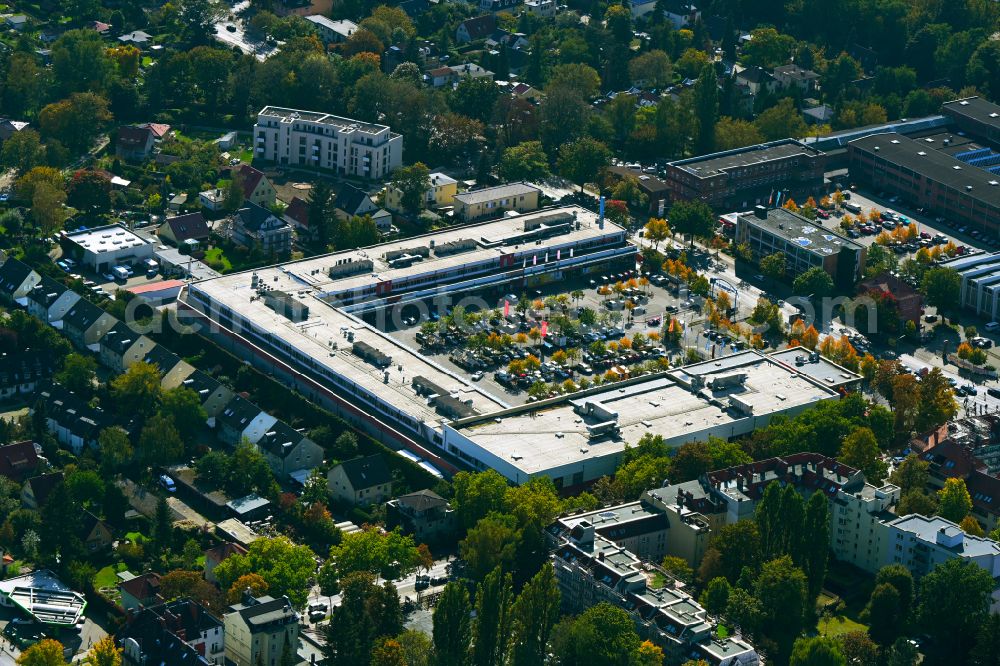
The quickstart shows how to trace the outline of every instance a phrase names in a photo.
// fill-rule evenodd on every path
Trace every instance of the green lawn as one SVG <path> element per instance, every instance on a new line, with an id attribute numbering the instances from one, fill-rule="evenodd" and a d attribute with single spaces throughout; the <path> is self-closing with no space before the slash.
<path id="1" fill-rule="evenodd" d="M 149 56 L 144 56 L 141 61 L 141 66 L 145 68 L 150 67 L 153 63 L 153 59 Z"/>
<path id="2" fill-rule="evenodd" d="M 654 589 L 660 589 L 664 587 L 666 583 L 666 577 L 658 571 L 654 572 L 652 580 L 650 583 L 650 587 Z"/>
<path id="3" fill-rule="evenodd" d="M 97 572 L 94 578 L 94 588 L 98 590 L 102 588 L 112 588 L 117 587 L 118 579 L 116 574 L 126 570 L 127 566 L 123 563 L 118 563 L 106 566 Z"/>
<path id="4" fill-rule="evenodd" d="M 136 531 L 131 531 L 133 532 L 129 532 L 124 536 L 127 540 L 133 543 L 148 541 L 148 538 L 140 532 Z"/>
<path id="5" fill-rule="evenodd" d="M 831 637 L 857 631 L 867 631 L 868 627 L 842 615 L 836 616 L 824 617 L 819 620 L 817 628 L 820 635 L 825 635 Z"/>
<path id="6" fill-rule="evenodd" d="M 226 257 L 221 248 L 216 247 L 207 251 L 204 259 L 204 263 L 216 270 L 224 273 L 232 270 L 232 262 Z"/>

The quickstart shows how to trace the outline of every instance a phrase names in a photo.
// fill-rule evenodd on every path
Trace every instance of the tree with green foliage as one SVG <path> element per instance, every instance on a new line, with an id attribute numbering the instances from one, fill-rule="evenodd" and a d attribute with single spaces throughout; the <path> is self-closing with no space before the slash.
<path id="1" fill-rule="evenodd" d="M 724 525 L 713 535 L 699 570 L 699 580 L 708 581 L 718 576 L 723 576 L 732 584 L 736 584 L 745 567 L 755 572 L 761 564 L 761 536 L 756 522 L 752 520 L 741 520 L 736 523 Z"/>
<path id="2" fill-rule="evenodd" d="M 761 113 L 755 121 L 755 125 L 765 141 L 774 141 L 782 138 L 807 136 L 809 130 L 792 97 L 784 97 L 776 104 Z"/>
<path id="3" fill-rule="evenodd" d="M 181 436 L 187 442 L 193 442 L 198 431 L 205 426 L 207 415 L 199 395 L 193 390 L 185 386 L 179 386 L 162 392 L 159 413 L 171 417 Z"/>
<path id="4" fill-rule="evenodd" d="M 966 663 L 966 658 L 975 644 L 978 631 L 989 615 L 990 597 L 994 583 L 990 574 L 974 562 L 956 558 L 939 564 L 921 580 L 919 601 L 916 616 L 920 626 L 931 638 L 927 654 L 933 658 L 945 658 L 951 663 Z"/>
<path id="5" fill-rule="evenodd" d="M 480 520 L 492 512 L 504 511 L 506 495 L 509 485 L 506 479 L 495 470 L 487 470 L 480 473 L 460 472 L 455 475 L 452 482 L 454 493 L 452 505 L 460 525 L 467 529 L 472 527 Z"/>
<path id="6" fill-rule="evenodd" d="M 314 182 L 307 197 L 307 220 L 308 228 L 315 242 L 320 249 L 327 249 L 333 241 L 335 225 L 333 210 L 333 188 L 328 181 L 321 179 Z"/>
<path id="7" fill-rule="evenodd" d="M 473 626 L 473 649 L 471 662 L 473 666 L 504 666 L 507 662 L 507 657 L 510 646 L 510 633 L 512 625 L 513 582 L 510 573 L 505 574 L 499 567 L 489 573 L 478 587 L 476 598 L 475 611 L 476 617 Z"/>
<path id="8" fill-rule="evenodd" d="M 835 286 L 829 274 L 821 267 L 817 266 L 809 269 L 797 276 L 793 282 L 793 291 L 798 295 L 819 298 L 831 295 Z"/>
<path id="9" fill-rule="evenodd" d="M 693 88 L 693 92 L 695 112 L 698 122 L 698 135 L 696 145 L 697 154 L 704 154 L 711 153 L 715 147 L 715 130 L 718 119 L 719 103 L 718 79 L 713 65 L 708 64 L 703 67 Z"/>
<path id="10" fill-rule="evenodd" d="M 902 635 L 905 628 L 908 609 L 901 607 L 899 591 L 892 585 L 888 583 L 878 584 L 873 590 L 868 603 L 869 633 L 872 639 L 880 645 L 885 646 L 891 645 L 898 637 Z"/>
<path id="11" fill-rule="evenodd" d="M 75 352 L 66 356 L 63 360 L 61 370 L 53 377 L 56 381 L 85 400 L 89 399 L 93 392 L 96 375 L 96 362 L 92 356 L 86 356 Z"/>
<path id="12" fill-rule="evenodd" d="M 512 634 L 510 652 L 512 666 L 543 666 L 546 661 L 546 654 L 552 630 L 559 618 L 560 612 L 560 593 L 552 565 L 547 563 L 539 571 L 522 589 L 514 604 L 512 612 Z"/>
<path id="13" fill-rule="evenodd" d="M 183 457 L 185 449 L 184 443 L 174 421 L 173 417 L 157 413 L 148 419 L 141 430 L 136 451 L 137 457 L 145 466 L 155 466 L 175 463 Z"/>
<path id="14" fill-rule="evenodd" d="M 462 559 L 466 561 L 471 577 L 475 580 L 483 580 L 488 573 L 498 566 L 510 567 L 515 561 L 519 540 L 518 526 L 515 518 L 510 514 L 492 513 L 479 521 L 472 529 L 468 530 L 466 537 L 458 544 Z"/>
<path id="15" fill-rule="evenodd" d="M 926 487 L 929 480 L 929 463 L 921 460 L 916 453 L 910 453 L 893 471 L 889 478 L 890 482 L 900 487 L 902 495 L 915 490 L 921 491 Z"/>
<path id="16" fill-rule="evenodd" d="M 935 267 L 927 270 L 921 283 L 921 289 L 929 305 L 935 307 L 941 315 L 957 307 L 959 302 L 961 279 L 957 272 L 953 268 Z"/>
<path id="17" fill-rule="evenodd" d="M 15 169 L 18 174 L 22 175 L 44 162 L 44 150 L 38 132 L 28 127 L 14 134 L 3 143 L 0 155 L 0 164 L 5 167 Z"/>
<path id="18" fill-rule="evenodd" d="M 430 169 L 420 161 L 412 165 L 398 168 L 392 174 L 392 186 L 400 192 L 400 203 L 404 210 L 413 216 L 419 213 L 423 206 L 425 194 L 430 184 Z"/>
<path id="19" fill-rule="evenodd" d="M 938 492 L 938 514 L 944 518 L 958 524 L 968 515 L 972 508 L 972 501 L 964 480 L 960 478 L 950 478 L 945 480 L 945 484 Z"/>
<path id="20" fill-rule="evenodd" d="M 805 637 L 796 639 L 790 655 L 789 666 L 847 666 L 847 661 L 842 653 L 836 640 L 823 636 Z"/>
<path id="21" fill-rule="evenodd" d="M 886 463 L 882 459 L 877 440 L 870 428 L 862 427 L 853 431 L 842 441 L 839 460 L 849 466 L 861 470 L 869 482 L 877 486 L 881 485 L 887 473 Z"/>
<path id="22" fill-rule="evenodd" d="M 466 666 L 469 662 L 469 649 L 472 637 L 470 615 L 472 611 L 467 590 L 461 583 L 450 582 L 444 588 L 433 613 L 433 640 L 436 666 Z"/>
<path id="23" fill-rule="evenodd" d="M 1000 613 L 990 613 L 989 617 L 984 621 L 978 632 L 975 645 L 970 654 L 970 663 L 976 666 L 995 666 L 1000 663 Z"/>
<path id="24" fill-rule="evenodd" d="M 762 630 L 765 635 L 776 643 L 778 650 L 778 659 L 782 659 L 781 655 L 789 655 L 794 641 L 801 633 L 808 602 L 806 577 L 801 570 L 795 567 L 790 557 L 786 555 L 765 563 L 755 584 L 755 595 L 760 602 L 763 613 Z"/>
<path id="25" fill-rule="evenodd" d="M 668 219 L 671 229 L 678 233 L 690 236 L 692 248 L 695 238 L 708 238 L 713 235 L 716 225 L 716 219 L 709 205 L 701 201 L 690 201 L 678 200 L 673 203 L 669 210 Z"/>
<path id="26" fill-rule="evenodd" d="M 898 515 L 903 516 L 914 514 L 919 514 L 925 516 L 932 516 L 937 512 L 938 506 L 936 495 L 931 495 L 919 490 L 915 490 L 902 494 L 896 509 Z"/>
<path id="27" fill-rule="evenodd" d="M 173 538 L 173 515 L 165 497 L 161 496 L 157 502 L 154 515 L 152 530 L 152 538 L 157 550 L 169 553 Z"/>
<path id="28" fill-rule="evenodd" d="M 131 364 L 126 371 L 113 379 L 110 386 L 112 395 L 121 413 L 145 416 L 152 414 L 157 410 L 162 392 L 158 368 L 150 364 L 141 361 Z"/>
<path id="29" fill-rule="evenodd" d="M 954 393 L 950 384 L 939 368 L 932 368 L 923 378 L 920 384 L 919 391 L 920 398 L 916 410 L 914 426 L 918 432 L 926 432 L 939 426 L 951 420 L 957 414 L 958 406 L 954 398 Z"/>
<path id="30" fill-rule="evenodd" d="M 716 615 L 720 615 L 724 613 L 728 604 L 730 595 L 732 589 L 728 581 L 723 577 L 716 577 L 709 582 L 702 594 L 699 601 L 705 608 L 709 614 Z"/>
<path id="31" fill-rule="evenodd" d="M 765 276 L 774 280 L 779 281 L 784 278 L 786 270 L 786 259 L 784 253 L 780 252 L 775 252 L 760 259 L 759 266 L 761 271 Z"/>
<path id="32" fill-rule="evenodd" d="M 41 109 L 38 116 L 38 122 L 41 133 L 48 141 L 56 140 L 74 153 L 81 153 L 89 149 L 93 141 L 112 119 L 107 100 L 99 94 L 91 92 L 75 92 L 65 99 L 49 104 Z"/>
<path id="33" fill-rule="evenodd" d="M 329 560 L 333 562 L 340 579 L 355 571 L 366 571 L 390 580 L 409 574 L 417 568 L 420 560 L 418 551 L 412 537 L 401 533 L 399 528 L 386 532 L 375 526 L 370 526 L 359 531 L 344 535 L 340 544 L 333 546 L 330 551 Z"/>
<path id="34" fill-rule="evenodd" d="M 517 145 L 508 147 L 504 151 L 498 167 L 498 173 L 502 181 L 507 182 L 525 181 L 536 182 L 543 180 L 548 177 L 550 173 L 547 156 L 540 141 L 527 141 Z"/>
<path id="35" fill-rule="evenodd" d="M 589 137 L 582 137 L 560 148 L 558 160 L 558 169 L 560 174 L 579 186 L 582 193 L 585 184 L 596 182 L 603 171 L 611 164 L 611 151 L 601 142 Z"/>
<path id="36" fill-rule="evenodd" d="M 17 660 L 18 666 L 66 666 L 67 664 L 63 656 L 63 645 L 57 640 L 50 638 L 44 638 L 21 653 Z"/>
<path id="37" fill-rule="evenodd" d="M 629 658 L 637 651 L 641 643 L 632 620 L 622 608 L 603 602 L 589 608 L 578 616 L 564 618 L 554 629 L 551 648 L 560 666 L 617 666 L 628 663 Z"/>
<path id="38" fill-rule="evenodd" d="M 806 503 L 804 520 L 800 540 L 798 564 L 806 576 L 808 597 L 813 603 L 819 597 L 826 574 L 829 554 L 830 514 L 829 503 L 824 493 L 814 492 Z"/>
<path id="39" fill-rule="evenodd" d="M 358 571 L 344 577 L 340 604 L 332 608 L 330 622 L 323 627 L 325 641 L 322 650 L 328 664 L 335 666 L 351 666 L 369 663 L 373 648 L 379 639 L 398 635 L 402 630 L 402 617 L 399 599 L 394 586 L 388 583 L 379 587 L 375 582 L 375 578 L 371 573 Z"/>
<path id="40" fill-rule="evenodd" d="M 304 606 L 309 590 L 308 582 L 315 570 L 315 562 L 311 551 L 307 546 L 295 544 L 285 536 L 270 538 L 260 538 L 249 545 L 247 554 L 232 555 L 215 568 L 215 575 L 222 589 L 228 589 L 237 578 L 248 573 L 257 573 L 268 583 L 271 595 L 276 597 L 286 595 L 298 609 Z"/>

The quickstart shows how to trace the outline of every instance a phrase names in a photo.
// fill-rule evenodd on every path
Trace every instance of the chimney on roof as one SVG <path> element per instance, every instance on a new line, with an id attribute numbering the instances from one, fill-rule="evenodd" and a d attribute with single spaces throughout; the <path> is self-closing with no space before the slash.
<path id="1" fill-rule="evenodd" d="M 767 219 L 767 208 L 762 205 L 758 205 L 754 207 L 754 212 L 755 216 L 761 219 Z"/>

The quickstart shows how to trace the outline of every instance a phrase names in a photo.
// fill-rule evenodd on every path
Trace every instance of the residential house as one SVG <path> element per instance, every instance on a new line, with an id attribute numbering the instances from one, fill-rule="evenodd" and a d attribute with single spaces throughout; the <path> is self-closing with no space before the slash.
<path id="1" fill-rule="evenodd" d="M 126 161 L 137 162 L 145 161 L 152 154 L 156 138 L 154 132 L 147 126 L 123 126 L 118 128 L 115 153 L 118 158 Z"/>
<path id="2" fill-rule="evenodd" d="M 681 0 L 671 0 L 666 3 L 664 15 L 668 22 L 670 22 L 675 30 L 680 30 L 696 23 L 700 21 L 702 16 L 698 8 Z"/>
<path id="3" fill-rule="evenodd" d="M 154 139 L 158 142 L 165 138 L 172 128 L 169 124 L 157 123 L 145 123 L 139 126 L 142 127 L 147 128 L 154 134 Z"/>
<path id="4" fill-rule="evenodd" d="M 479 0 L 479 10 L 485 12 L 496 12 L 508 10 L 520 4 L 524 0 Z"/>
<path id="5" fill-rule="evenodd" d="M 927 518 L 917 513 L 883 522 L 885 533 L 881 541 L 882 552 L 881 565 L 902 564 L 916 577 L 923 577 L 941 563 L 957 558 L 980 566 L 994 578 L 1000 577 L 1000 544 L 990 539 L 967 534 L 956 524 L 941 517 Z"/>
<path id="6" fill-rule="evenodd" d="M 187 372 L 188 364 L 182 361 L 178 366 L 164 377 L 163 386 L 167 388 L 168 384 L 173 385 L 176 380 L 178 385 L 190 389 L 199 395 L 207 415 L 209 425 L 215 425 L 215 419 L 232 400 L 234 395 L 230 389 L 216 380 L 199 370 Z"/>
<path id="7" fill-rule="evenodd" d="M 919 454 L 921 459 L 928 463 L 929 480 L 927 490 L 933 492 L 940 490 L 948 479 L 957 478 L 964 481 L 972 502 L 971 514 L 983 527 L 987 534 L 1000 525 L 1000 480 L 990 472 L 996 467 L 1000 441 L 997 437 L 1000 421 L 996 414 L 987 414 L 957 420 L 949 423 L 948 433 L 943 439 L 937 438 L 928 449 Z"/>
<path id="8" fill-rule="evenodd" d="M 428 187 L 425 193 L 423 203 L 424 207 L 431 209 L 441 208 L 452 204 L 457 193 L 457 181 L 443 173 L 435 172 L 430 174 Z M 391 182 L 385 188 L 383 201 L 386 208 L 397 213 L 405 212 L 402 203 L 403 192 Z"/>
<path id="9" fill-rule="evenodd" d="M 276 421 L 265 433 L 257 444 L 279 481 L 283 481 L 290 477 L 292 473 L 304 470 L 310 470 L 320 465 L 323 460 L 323 449 L 312 440 L 282 421 Z"/>
<path id="10" fill-rule="evenodd" d="M 334 499 L 351 505 L 364 506 L 383 503 L 392 497 L 392 477 L 383 455 L 376 454 L 371 456 L 355 458 L 341 463 L 332 468 L 328 474 L 328 489 Z"/>
<path id="11" fill-rule="evenodd" d="M 273 9 L 276 15 L 283 17 L 293 15 L 305 17 L 316 15 L 320 15 L 327 16 L 331 14 L 333 7 L 333 0 L 277 0 L 273 4 Z"/>
<path id="12" fill-rule="evenodd" d="M 263 172 L 245 163 L 232 176 L 238 181 L 242 188 L 244 200 L 265 208 L 274 205 L 276 200 L 276 190 Z"/>
<path id="13" fill-rule="evenodd" d="M 168 210 L 176 213 L 182 209 L 187 204 L 188 196 L 186 192 L 183 192 L 176 195 L 169 200 L 167 206 Z"/>
<path id="14" fill-rule="evenodd" d="M 111 419 L 102 409 L 92 406 L 75 394 L 57 384 L 53 384 L 38 391 L 39 406 L 35 408 L 42 412 L 47 428 L 59 443 L 68 448 L 79 456 L 85 448 L 97 449 L 100 431 L 111 425 Z"/>
<path id="15" fill-rule="evenodd" d="M 199 192 L 199 202 L 203 207 L 212 212 L 218 212 L 223 210 L 225 206 L 226 194 L 225 190 L 218 188 L 211 189 Z"/>
<path id="16" fill-rule="evenodd" d="M 524 5 L 526 12 L 540 18 L 552 18 L 558 13 L 558 3 L 554 0 L 525 0 Z"/>
<path id="17" fill-rule="evenodd" d="M 29 509 L 39 509 L 44 505 L 55 486 L 62 482 L 64 477 L 63 472 L 54 472 L 30 478 L 23 483 L 21 493 L 21 502 L 23 506 Z"/>
<path id="18" fill-rule="evenodd" d="M 210 232 L 203 215 L 199 212 L 166 218 L 157 230 L 158 237 L 177 247 L 186 243 L 190 245 L 189 241 L 195 241 L 200 244 L 208 240 Z"/>
<path id="19" fill-rule="evenodd" d="M 0 143 L 9 139 L 15 134 L 28 127 L 30 123 L 25 121 L 18 121 L 4 118 L 0 118 Z"/>
<path id="20" fill-rule="evenodd" d="M 386 232 L 391 228 L 392 215 L 387 211 L 378 207 L 367 192 L 346 183 L 338 193 L 334 201 L 334 207 L 335 213 L 339 219 L 345 220 L 351 217 L 368 215 L 372 217 L 379 231 Z"/>
<path id="21" fill-rule="evenodd" d="M 264 253 L 276 256 L 286 256 L 290 254 L 292 243 L 292 227 L 270 211 L 254 203 L 249 203 L 237 212 L 233 229 L 233 240 L 246 247 L 251 248 L 258 244 Z"/>
<path id="22" fill-rule="evenodd" d="M 517 82 L 510 87 L 510 94 L 516 98 L 526 100 L 533 103 L 539 103 L 544 95 L 538 90 L 526 83 L 522 82 Z"/>
<path id="23" fill-rule="evenodd" d="M 457 74 L 450 66 L 440 66 L 434 68 L 428 69 L 425 73 L 423 77 L 424 82 L 433 88 L 441 88 L 447 86 L 452 86 L 457 79 Z"/>
<path id="24" fill-rule="evenodd" d="M 407 533 L 412 534 L 419 542 L 431 542 L 451 535 L 455 527 L 455 517 L 449 503 L 431 490 L 422 490 L 397 497 L 387 502 L 387 520 L 391 526 L 399 526 Z"/>
<path id="25" fill-rule="evenodd" d="M 162 345 L 156 345 L 149 351 L 143 359 L 143 361 L 155 367 L 158 371 L 162 380 L 176 365 L 182 362 L 179 356 L 170 351 Z"/>
<path id="26" fill-rule="evenodd" d="M 306 16 L 306 20 L 313 24 L 321 40 L 325 44 L 337 44 L 345 42 L 358 28 L 357 24 L 349 20 L 344 19 L 340 20 L 334 20 L 321 15 Z"/>
<path id="27" fill-rule="evenodd" d="M 457 82 L 464 78 L 473 78 L 471 79 L 485 78 L 492 81 L 495 75 L 492 71 L 486 69 L 474 63 L 462 63 L 464 64 L 454 65 L 448 67 L 453 73 L 450 82 Z"/>
<path id="28" fill-rule="evenodd" d="M 534 186 L 521 182 L 486 188 L 459 194 L 454 197 L 454 209 L 455 217 L 466 222 L 496 217 L 500 217 L 505 211 L 513 210 L 522 213 L 536 210 L 539 205 L 540 190 Z"/>
<path id="29" fill-rule="evenodd" d="M 169 602 L 142 608 L 128 617 L 125 624 L 118 633 L 123 649 L 123 664 L 130 666 L 178 665 L 190 666 L 221 665 L 225 663 L 225 631 L 223 623 L 198 602 L 183 597 Z"/>
<path id="30" fill-rule="evenodd" d="M 8 300 L 23 306 L 27 304 L 27 295 L 41 280 L 41 276 L 26 264 L 9 256 L 0 266 L 0 296 Z"/>
<path id="31" fill-rule="evenodd" d="M 0 445 L 0 476 L 7 478 L 19 483 L 37 470 L 40 464 L 39 451 L 33 441 L 29 440 Z"/>
<path id="32" fill-rule="evenodd" d="M 61 328 L 61 322 L 64 316 L 75 303 L 80 300 L 80 295 L 69 289 L 64 285 L 46 276 L 27 294 L 27 309 L 30 314 L 43 321 Z"/>
<path id="33" fill-rule="evenodd" d="M 142 51 L 152 45 L 153 36 L 141 30 L 136 30 L 118 37 L 118 41 L 125 45 L 129 45 L 137 47 Z"/>
<path id="34" fill-rule="evenodd" d="M 15 14 L 11 15 L 8 15 L 5 20 L 7 27 L 17 31 L 23 31 L 29 23 L 29 20 L 27 16 L 22 14 Z"/>
<path id="35" fill-rule="evenodd" d="M 111 28 L 110 24 L 95 20 L 87 24 L 85 28 L 92 30 L 96 32 L 102 36 L 107 36 Z"/>
<path id="36" fill-rule="evenodd" d="M 743 69 L 736 73 L 736 81 L 737 85 L 744 85 L 750 90 L 751 94 L 756 96 L 763 90 L 769 92 L 773 92 L 778 88 L 778 83 L 774 76 L 769 72 L 758 66 L 754 66 Z"/>
<path id="37" fill-rule="evenodd" d="M 235 446 L 245 439 L 254 444 L 258 443 L 277 421 L 277 419 L 261 409 L 242 396 L 235 395 L 216 418 L 216 426 L 220 440 L 228 444 Z"/>
<path id="38" fill-rule="evenodd" d="M 246 555 L 248 551 L 245 547 L 237 543 L 231 542 L 226 542 L 221 545 L 211 548 L 205 551 L 204 576 L 205 580 L 213 584 L 217 582 L 214 572 L 215 568 L 223 561 L 232 555 Z"/>
<path id="39" fill-rule="evenodd" d="M 163 599 L 160 595 L 160 574 L 153 572 L 149 572 L 121 581 L 118 585 L 121 600 L 120 604 L 125 611 L 133 611 L 145 607 L 153 606 L 162 603 Z"/>
<path id="40" fill-rule="evenodd" d="M 804 93 L 809 93 L 813 92 L 819 77 L 817 73 L 794 64 L 790 64 L 773 68 L 772 75 L 779 85 L 784 88 L 795 88 Z"/>
<path id="41" fill-rule="evenodd" d="M 497 26 L 495 14 L 487 14 L 479 17 L 467 19 L 459 24 L 456 30 L 456 41 L 460 44 L 472 42 L 485 39 L 495 32 Z"/>
<path id="42" fill-rule="evenodd" d="M 144 335 L 136 333 L 126 324 L 119 321 L 99 340 L 99 353 L 102 364 L 118 374 L 123 373 L 134 363 L 142 360 L 149 351 L 154 347 L 155 343 Z"/>
<path id="43" fill-rule="evenodd" d="M 81 518 L 80 527 L 78 535 L 88 552 L 93 553 L 104 550 L 110 547 L 114 539 L 112 531 L 108 525 L 89 511 L 83 511 Z"/>
<path id="44" fill-rule="evenodd" d="M 294 195 L 283 213 L 283 219 L 298 230 L 300 234 L 303 233 L 309 234 L 308 224 L 309 220 L 309 202 Z"/>
<path id="45" fill-rule="evenodd" d="M 804 120 L 811 125 L 830 124 L 835 116 L 835 110 L 831 107 L 825 104 L 818 104 L 818 105 L 805 108 L 802 112 Z"/>
<path id="46" fill-rule="evenodd" d="M 56 368 L 55 361 L 51 354 L 31 351 L 11 352 L 0 352 L 0 400 L 27 396 L 35 391 L 39 385 L 48 381 Z"/>
<path id="47" fill-rule="evenodd" d="M 240 603 L 230 606 L 228 612 L 224 615 L 226 659 L 236 666 L 255 666 L 261 664 L 276 666 L 287 658 L 295 659 L 299 643 L 299 617 L 291 603 L 286 597 L 276 599 L 270 596 L 254 597 L 247 591 Z"/>
<path id="48" fill-rule="evenodd" d="M 79 299 L 71 306 L 62 319 L 62 330 L 65 336 L 79 349 L 94 351 L 99 351 L 99 341 L 115 324 L 118 320 L 86 299 Z"/>

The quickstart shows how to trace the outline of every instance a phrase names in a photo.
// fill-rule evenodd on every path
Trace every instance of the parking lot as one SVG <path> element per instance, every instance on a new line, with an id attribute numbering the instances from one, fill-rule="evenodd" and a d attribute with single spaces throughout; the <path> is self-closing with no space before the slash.
<path id="1" fill-rule="evenodd" d="M 486 390 L 511 404 L 521 404 L 531 399 L 526 390 L 535 382 L 560 383 L 571 380 L 578 385 L 585 377 L 588 382 L 608 371 L 620 372 L 621 368 L 635 370 L 669 355 L 658 338 L 670 316 L 686 323 L 688 328 L 699 319 L 697 299 L 687 299 L 685 290 L 669 289 L 667 280 L 659 275 L 644 280 L 640 272 L 619 269 L 616 273 L 600 272 L 573 280 L 565 280 L 537 286 L 520 293 L 512 293 L 497 299 L 496 308 L 484 317 L 474 316 L 462 326 L 457 322 L 441 332 L 441 314 L 432 309 L 426 315 L 404 314 L 402 326 L 387 331 L 401 342 L 423 353 L 453 372 L 470 377 Z M 525 360 L 530 356 L 538 357 L 541 367 L 512 378 L 504 372 L 512 361 Z M 469 342 L 472 336 L 488 337 L 493 333 L 508 343 L 481 348 Z M 558 325 L 569 320 L 569 334 L 564 336 Z M 503 300 L 510 300 L 507 318 L 503 316 Z M 625 304 L 628 300 L 636 307 L 630 309 Z M 540 337 L 544 328 L 549 335 Z"/>

